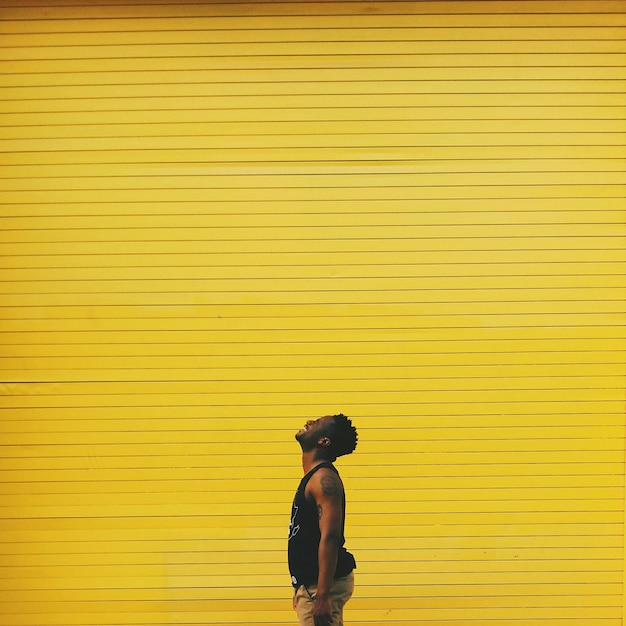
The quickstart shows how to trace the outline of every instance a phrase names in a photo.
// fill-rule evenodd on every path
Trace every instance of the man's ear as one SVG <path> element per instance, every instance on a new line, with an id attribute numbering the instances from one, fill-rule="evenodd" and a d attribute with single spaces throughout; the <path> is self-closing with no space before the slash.
<path id="1" fill-rule="evenodd" d="M 327 447 L 331 445 L 331 442 L 329 438 L 327 437 L 322 437 L 318 439 L 318 445 L 322 447 Z"/>

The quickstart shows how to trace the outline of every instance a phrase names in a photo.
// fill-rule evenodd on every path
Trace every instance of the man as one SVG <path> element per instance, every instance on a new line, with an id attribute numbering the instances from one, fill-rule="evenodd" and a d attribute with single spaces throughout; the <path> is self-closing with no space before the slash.
<path id="1" fill-rule="evenodd" d="M 344 547 L 345 503 L 344 487 L 337 471 L 332 463 L 339 457 L 354 452 L 358 438 L 356 429 L 345 415 L 339 414 L 308 421 L 295 436 L 301 447 L 304 476 L 293 500 L 288 547 L 288 563 L 295 592 L 293 602 L 301 626 L 343 626 L 343 607 L 352 594 L 354 586 L 353 570 L 356 566 L 354 558 Z"/>

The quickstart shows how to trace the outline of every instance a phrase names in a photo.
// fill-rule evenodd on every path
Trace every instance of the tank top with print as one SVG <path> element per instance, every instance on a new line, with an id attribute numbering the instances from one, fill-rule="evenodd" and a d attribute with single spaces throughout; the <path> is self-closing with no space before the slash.
<path id="1" fill-rule="evenodd" d="M 322 468 L 326 467 L 338 474 L 336 469 L 330 462 L 325 462 L 315 467 L 304 476 L 297 490 L 293 501 L 289 531 L 288 550 L 288 562 L 293 586 L 297 588 L 301 585 L 313 585 L 317 583 L 319 571 L 318 562 L 318 552 L 321 535 L 320 534 L 318 513 L 316 504 L 307 500 L 305 493 L 306 486 L 313 475 Z M 337 565 L 335 573 L 335 579 L 347 576 L 356 566 L 353 555 L 344 548 L 345 539 L 344 535 L 345 517 L 345 493 L 343 499 L 343 515 Z"/>

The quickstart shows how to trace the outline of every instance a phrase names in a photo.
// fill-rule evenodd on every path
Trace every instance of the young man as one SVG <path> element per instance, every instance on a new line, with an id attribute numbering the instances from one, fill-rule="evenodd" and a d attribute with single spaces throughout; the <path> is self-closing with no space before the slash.
<path id="1" fill-rule="evenodd" d="M 289 568 L 295 593 L 293 601 L 301 626 L 343 626 L 343 607 L 352 594 L 354 586 L 353 570 L 356 566 L 354 558 L 344 547 L 345 503 L 344 487 L 337 471 L 332 463 L 339 457 L 353 452 L 357 443 L 357 430 L 346 416 L 339 414 L 308 421 L 295 436 L 301 447 L 304 475 L 294 498 L 289 532 L 288 553 Z"/>

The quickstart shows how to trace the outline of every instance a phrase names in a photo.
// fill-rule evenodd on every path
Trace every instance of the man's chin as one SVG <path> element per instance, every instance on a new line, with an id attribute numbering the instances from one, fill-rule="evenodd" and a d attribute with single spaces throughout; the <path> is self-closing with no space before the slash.
<path id="1" fill-rule="evenodd" d="M 299 430 L 295 435 L 295 439 L 300 443 L 306 438 L 307 430 L 303 428 L 304 429 Z"/>

